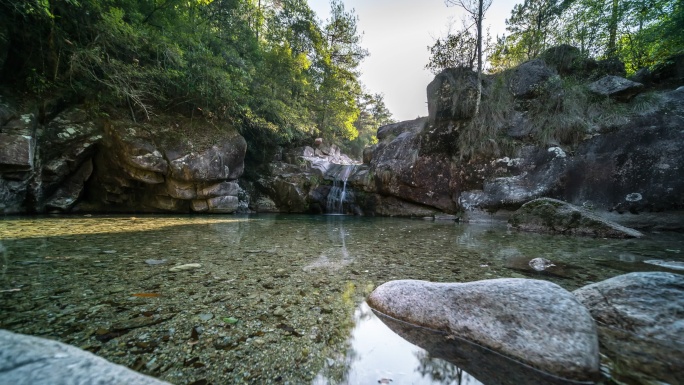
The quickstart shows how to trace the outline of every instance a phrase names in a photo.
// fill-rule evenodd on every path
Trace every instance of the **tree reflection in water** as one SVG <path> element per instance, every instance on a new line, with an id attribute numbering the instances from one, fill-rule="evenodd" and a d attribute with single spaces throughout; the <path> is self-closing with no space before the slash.
<path id="1" fill-rule="evenodd" d="M 418 373 L 436 383 L 447 385 L 480 385 L 482 384 L 460 368 L 448 362 L 441 359 L 431 357 L 427 351 L 418 351 L 413 353 L 420 364 L 415 370 Z"/>

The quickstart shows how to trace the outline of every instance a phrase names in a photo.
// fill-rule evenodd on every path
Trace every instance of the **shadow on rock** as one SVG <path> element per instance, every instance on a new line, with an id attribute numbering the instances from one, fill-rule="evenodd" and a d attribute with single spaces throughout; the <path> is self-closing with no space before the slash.
<path id="1" fill-rule="evenodd" d="M 510 358 L 494 351 L 461 338 L 431 329 L 417 326 L 396 319 L 373 309 L 374 313 L 393 331 L 406 340 L 428 351 L 431 356 L 445 360 L 459 367 L 486 385 L 522 385 L 543 384 L 556 385 L 595 384 L 591 381 L 574 381 L 555 376 Z"/>

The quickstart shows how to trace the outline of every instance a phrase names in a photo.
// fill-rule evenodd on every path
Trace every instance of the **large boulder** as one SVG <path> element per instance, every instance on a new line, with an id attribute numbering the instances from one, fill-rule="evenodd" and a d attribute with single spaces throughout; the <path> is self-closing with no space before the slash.
<path id="1" fill-rule="evenodd" d="M 597 283 L 589 285 L 574 291 L 575 296 L 586 306 L 597 323 L 601 345 L 613 364 L 613 375 L 619 379 L 624 378 L 630 379 L 629 383 L 662 383 L 679 384 L 684 377 L 684 287 L 684 275 L 661 272 L 638 272 L 619 276 Z"/>
<path id="2" fill-rule="evenodd" d="M 577 381 L 586 381 L 595 379 L 599 371 L 598 339 L 594 322 L 586 308 L 569 292 L 554 284 L 546 281 L 519 279 L 495 279 L 466 283 L 432 283 L 423 281 L 405 280 L 388 282 L 375 289 L 367 300 L 372 309 L 382 314 L 412 325 L 445 333 L 453 339 L 462 339 L 499 353 L 510 358 L 556 376 Z"/>
<path id="3" fill-rule="evenodd" d="M 427 87 L 427 95 L 429 118 L 429 124 L 434 125 L 446 121 L 453 121 L 469 119 L 473 117 L 476 102 L 477 88 L 477 74 L 469 68 L 449 68 L 444 70 L 439 74 L 435 78 Z"/>
<path id="4" fill-rule="evenodd" d="M 51 340 L 13 333 L 0 329 L 0 383 L 18 385 L 68 385 L 87 384 L 110 385 L 126 384 L 135 385 L 169 385 L 169 383 L 138 373 L 125 367 L 111 363 L 95 355 L 72 346 Z"/>
<path id="5" fill-rule="evenodd" d="M 613 98 L 622 101 L 629 101 L 644 88 L 643 84 L 639 83 L 617 76 L 608 75 L 588 85 L 589 90 L 598 95 Z"/>
<path id="6" fill-rule="evenodd" d="M 540 95 L 547 80 L 557 73 L 541 59 L 535 59 L 524 63 L 512 70 L 508 75 L 508 85 L 510 90 L 514 97 L 524 99 L 529 99 Z"/>
<path id="7" fill-rule="evenodd" d="M 575 235 L 617 238 L 637 238 L 643 236 L 640 232 L 609 221 L 587 210 L 559 200 L 548 198 L 539 198 L 526 203 L 511 216 L 509 223 L 512 227 L 520 230 L 536 232 Z"/>
<path id="8" fill-rule="evenodd" d="M 383 140 L 377 144 L 370 165 L 374 188 L 372 192 L 396 197 L 402 200 L 425 206 L 430 206 L 446 212 L 454 212 L 458 208 L 453 196 L 454 190 L 453 185 L 456 172 L 450 159 L 444 156 L 436 154 L 421 154 L 422 142 L 421 136 L 425 134 L 427 121 L 423 118 L 413 121 L 405 122 L 383 127 L 378 131 L 382 133 Z"/>

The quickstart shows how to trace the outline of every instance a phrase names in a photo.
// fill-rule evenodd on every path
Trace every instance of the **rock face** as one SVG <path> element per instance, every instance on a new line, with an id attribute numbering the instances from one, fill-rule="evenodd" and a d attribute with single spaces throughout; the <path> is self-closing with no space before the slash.
<path id="1" fill-rule="evenodd" d="M 512 70 L 512 73 L 508 80 L 510 90 L 515 98 L 529 99 L 541 94 L 541 90 L 548 79 L 557 73 L 541 59 L 536 59 L 524 63 Z"/>
<path id="2" fill-rule="evenodd" d="M 105 126 L 102 150 L 96 159 L 96 167 L 99 171 L 91 185 L 92 189 L 91 200 L 104 210 L 111 208 L 125 210 L 132 207 L 142 211 L 167 211 L 186 212 L 231 213 L 238 210 L 240 189 L 236 181 L 243 173 L 246 144 L 244 138 L 229 128 L 225 128 L 215 142 L 203 145 L 178 139 L 169 139 L 170 133 L 155 127 L 114 122 Z"/>
<path id="3" fill-rule="evenodd" d="M 174 130 L 119 121 L 101 121 L 92 117 L 80 105 L 40 114 L 36 111 L 19 114 L 10 99 L 0 96 L 0 213 L 11 214 L 23 213 L 68 212 L 75 209 L 96 211 L 145 212 L 169 211 L 174 212 L 190 212 L 231 213 L 241 208 L 238 195 L 241 191 L 236 181 L 243 174 L 246 145 L 245 139 L 229 127 L 215 128 L 216 124 L 206 123 L 208 127 L 193 127 L 217 136 L 211 143 L 200 143 L 180 137 L 173 139 Z M 195 121 L 195 126 L 205 123 Z"/>
<path id="4" fill-rule="evenodd" d="M 540 198 L 526 203 L 511 216 L 508 223 L 514 228 L 526 231 L 575 235 L 580 235 L 600 237 L 623 238 L 642 237 L 641 233 L 637 231 L 606 220 L 586 210 L 563 201 L 547 198 Z"/>
<path id="5" fill-rule="evenodd" d="M 518 279 L 497 279 L 467 283 L 433 283 L 413 280 L 391 281 L 376 288 L 367 301 L 375 311 L 410 324 L 442 332 L 452 336 L 472 342 L 553 375 L 577 381 L 593 380 L 599 372 L 598 342 L 595 325 L 587 310 L 568 292 L 555 284 L 545 281 Z"/>
<path id="6" fill-rule="evenodd" d="M 169 383 L 135 372 L 125 367 L 111 363 L 86 351 L 55 341 L 13 333 L 0 329 L 0 346 L 4 347 L 0 351 L 0 383 L 20 385 L 57 385 L 90 384 L 113 385 L 121 384 L 142 385 L 169 385 Z"/>
<path id="7" fill-rule="evenodd" d="M 601 345 L 613 362 L 614 374 L 617 378 L 627 378 L 640 383 L 653 383 L 659 381 L 674 384 L 680 383 L 684 375 L 684 322 L 682 316 L 684 312 L 684 275 L 661 272 L 639 272 L 619 276 L 578 289 L 573 294 L 586 306 L 597 323 Z"/>

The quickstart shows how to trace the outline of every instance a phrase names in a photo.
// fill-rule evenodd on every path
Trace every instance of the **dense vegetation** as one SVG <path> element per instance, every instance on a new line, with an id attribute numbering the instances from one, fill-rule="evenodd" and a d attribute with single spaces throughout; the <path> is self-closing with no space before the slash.
<path id="1" fill-rule="evenodd" d="M 578 48 L 583 56 L 601 59 L 616 58 L 624 63 L 628 74 L 659 64 L 674 55 L 684 53 L 684 3 L 680 0 L 524 0 L 513 8 L 510 18 L 506 20 L 507 35 L 497 37 L 494 42 L 484 39 L 491 72 L 509 68 L 536 57 L 550 47 L 562 44 L 568 44 Z M 437 41 L 430 49 L 432 56 L 427 68 L 437 72 L 444 68 L 464 65 L 473 68 L 474 36 L 473 27 L 468 23 L 461 29 Z"/>
<path id="2" fill-rule="evenodd" d="M 253 155 L 263 152 L 266 159 L 269 145 L 296 143 L 320 136 L 343 144 L 357 152 L 374 139 L 373 135 L 378 126 L 391 120 L 381 95 L 372 95 L 359 84 L 358 65 L 368 53 L 361 47 L 356 15 L 337 0 L 332 1 L 330 19 L 321 22 L 303 0 L 0 0 L 0 66 L 6 53 L 1 75 L 1 83 L 42 96 L 68 91 L 102 112 L 114 106 L 136 121 L 154 120 L 156 116 L 173 113 L 227 121 L 247 138 Z"/>

